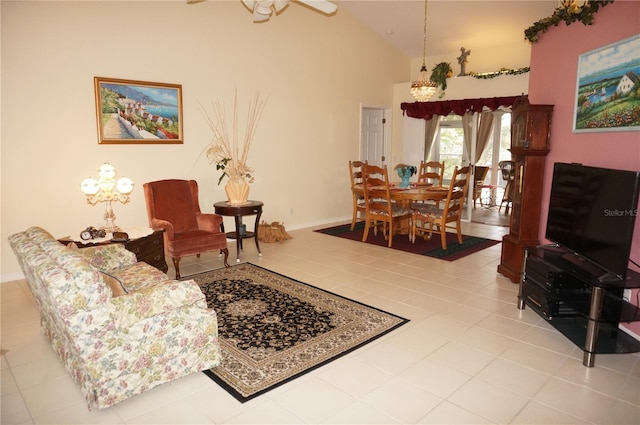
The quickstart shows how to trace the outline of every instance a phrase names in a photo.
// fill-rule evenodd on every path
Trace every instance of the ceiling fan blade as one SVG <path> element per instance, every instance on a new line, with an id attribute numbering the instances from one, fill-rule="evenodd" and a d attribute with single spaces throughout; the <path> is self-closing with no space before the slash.
<path id="1" fill-rule="evenodd" d="M 278 13 L 280 12 L 289 5 L 289 0 L 275 0 L 274 5 L 275 12 Z"/>
<path id="2" fill-rule="evenodd" d="M 297 0 L 297 1 L 317 10 L 322 12 L 328 14 L 334 13 L 337 9 L 337 5 L 334 4 L 326 0 Z"/>
<path id="3" fill-rule="evenodd" d="M 194 4 L 199 3 L 204 1 L 206 0 L 187 0 L 186 3 L 189 4 Z"/>
<path id="4" fill-rule="evenodd" d="M 257 7 L 256 7 L 253 13 L 253 22 L 263 22 L 269 20 L 271 14 L 264 14 L 259 11 Z"/>

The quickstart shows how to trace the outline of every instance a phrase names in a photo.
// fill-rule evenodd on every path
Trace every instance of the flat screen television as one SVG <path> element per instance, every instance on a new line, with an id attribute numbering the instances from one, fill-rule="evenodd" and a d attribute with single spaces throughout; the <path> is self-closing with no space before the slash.
<path id="1" fill-rule="evenodd" d="M 610 169 L 565 163 L 555 163 L 550 198 L 546 234 L 547 239 L 569 250 L 604 270 L 602 276 L 593 276 L 600 281 L 611 278 L 624 279 L 627 272 L 635 222 L 638 211 L 638 201 L 640 189 L 640 172 Z"/>

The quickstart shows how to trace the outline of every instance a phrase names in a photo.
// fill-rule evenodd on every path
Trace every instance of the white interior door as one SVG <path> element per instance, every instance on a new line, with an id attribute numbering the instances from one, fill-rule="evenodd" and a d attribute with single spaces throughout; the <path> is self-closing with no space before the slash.
<path id="1" fill-rule="evenodd" d="M 425 142 L 425 125 L 426 121 L 423 119 L 418 119 L 405 116 L 403 119 L 403 133 L 404 137 L 403 144 L 403 158 L 394 158 L 394 166 L 396 165 L 395 162 L 402 163 L 419 167 L 421 161 L 425 159 L 425 154 L 424 150 Z"/>
<path id="2" fill-rule="evenodd" d="M 386 164 L 385 137 L 385 110 L 380 108 L 370 108 L 362 107 L 361 134 L 361 144 L 362 160 L 365 160 L 374 165 L 382 166 Z"/>

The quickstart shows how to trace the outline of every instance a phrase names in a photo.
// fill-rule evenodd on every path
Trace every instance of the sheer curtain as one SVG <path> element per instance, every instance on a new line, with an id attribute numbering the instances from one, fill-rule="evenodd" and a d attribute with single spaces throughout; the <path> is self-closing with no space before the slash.
<path id="1" fill-rule="evenodd" d="M 489 111 L 486 111 L 479 114 L 475 140 L 475 154 L 473 160 L 470 157 L 462 159 L 467 159 L 471 164 L 475 165 L 479 160 L 487 147 L 492 131 L 494 119 L 493 113 Z M 464 139 L 465 151 L 470 154 L 472 145 L 473 135 L 471 131 L 473 122 L 473 113 L 467 112 L 462 117 L 462 122 Z"/>
<path id="2" fill-rule="evenodd" d="M 492 135 L 492 131 L 494 119 L 494 114 L 489 111 L 485 111 L 480 114 L 479 119 L 477 133 L 476 144 L 475 157 L 473 163 L 476 164 L 479 160 L 484 152 L 489 142 L 490 136 Z"/>
<path id="3" fill-rule="evenodd" d="M 433 143 L 434 139 L 439 127 L 440 117 L 439 115 L 435 115 L 430 119 L 425 121 L 425 129 L 424 152 L 424 161 L 427 162 Z"/>
<path id="4" fill-rule="evenodd" d="M 464 148 L 463 153 L 464 151 L 466 157 L 462 157 L 463 165 L 465 161 L 471 162 L 470 154 L 471 154 L 472 139 L 473 137 L 472 131 L 473 112 L 466 112 L 461 116 L 462 120 L 463 138 Z"/>

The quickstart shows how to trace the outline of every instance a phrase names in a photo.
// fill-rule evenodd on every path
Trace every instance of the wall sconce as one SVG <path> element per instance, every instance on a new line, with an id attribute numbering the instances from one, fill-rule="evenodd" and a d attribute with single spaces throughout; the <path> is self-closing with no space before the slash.
<path id="1" fill-rule="evenodd" d="M 81 182 L 81 190 L 86 195 L 88 204 L 94 205 L 99 202 L 106 202 L 106 208 L 104 218 L 106 222 L 105 231 L 112 233 L 120 229 L 114 224 L 116 218 L 111 205 L 111 201 L 116 201 L 126 204 L 129 200 L 129 195 L 132 191 L 134 186 L 133 181 L 126 177 L 122 177 L 116 181 L 116 171 L 114 167 L 108 163 L 104 163 L 99 169 L 98 175 L 100 180 L 96 180 L 90 177 Z"/>

